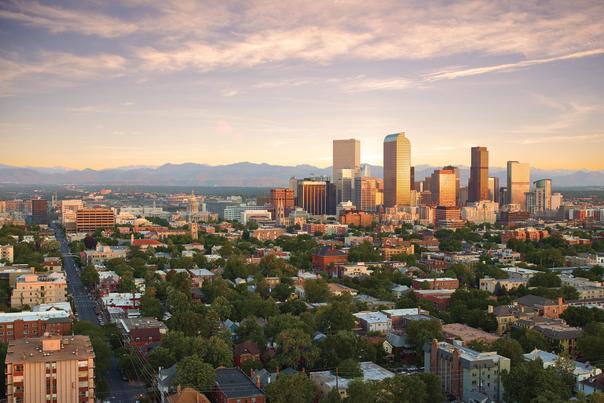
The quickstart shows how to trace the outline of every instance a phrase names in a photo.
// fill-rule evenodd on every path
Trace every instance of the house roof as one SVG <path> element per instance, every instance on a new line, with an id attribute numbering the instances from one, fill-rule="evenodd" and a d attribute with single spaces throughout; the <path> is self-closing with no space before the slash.
<path id="1" fill-rule="evenodd" d="M 323 246 L 317 253 L 318 256 L 347 256 L 347 254 L 340 250 L 332 248 L 328 246 Z"/>
<path id="2" fill-rule="evenodd" d="M 257 396 L 264 396 L 264 392 L 256 386 L 256 385 L 248 376 L 244 374 L 240 368 L 218 368 L 216 371 L 216 385 L 227 398 L 239 398 Z"/>
<path id="3" fill-rule="evenodd" d="M 539 306 L 544 306 L 557 305 L 556 301 L 539 296 L 529 294 L 529 295 L 524 296 L 517 299 L 518 304 L 528 306 L 534 307 Z"/>
<path id="4" fill-rule="evenodd" d="M 250 340 L 247 340 L 243 342 L 236 345 L 235 344 L 234 350 L 234 354 L 237 355 L 248 354 L 255 355 L 260 354 L 260 349 L 258 345 L 254 342 Z"/>
<path id="5" fill-rule="evenodd" d="M 210 401 L 204 394 L 199 392 L 192 388 L 188 387 L 183 389 L 180 393 L 176 393 L 167 397 L 168 403 L 210 403 Z"/>
<path id="6" fill-rule="evenodd" d="M 592 377 L 581 381 L 582 384 L 587 385 L 595 389 L 600 391 L 604 391 L 604 373 L 600 374 Z"/>

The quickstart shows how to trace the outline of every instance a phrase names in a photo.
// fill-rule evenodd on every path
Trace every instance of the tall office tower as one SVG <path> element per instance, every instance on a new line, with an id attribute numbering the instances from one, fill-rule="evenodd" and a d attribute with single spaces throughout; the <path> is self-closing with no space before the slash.
<path id="1" fill-rule="evenodd" d="M 384 142 L 384 203 L 385 207 L 393 207 L 399 205 L 409 206 L 411 201 L 411 171 L 411 148 L 409 140 L 405 137 L 405 133 L 398 133 L 386 136 Z"/>
<path id="2" fill-rule="evenodd" d="M 296 196 L 298 179 L 293 176 L 289 179 L 288 184 L 288 188 L 294 191 L 294 199 Z"/>
<path id="3" fill-rule="evenodd" d="M 431 183 L 433 202 L 436 206 L 454 207 L 457 205 L 456 184 L 456 176 L 454 170 L 450 169 L 435 170 L 431 177 Z"/>
<path id="4" fill-rule="evenodd" d="M 279 207 L 282 209 L 284 214 L 287 215 L 295 208 L 295 193 L 293 189 L 285 188 L 275 188 L 270 190 L 270 195 L 269 202 L 273 207 L 276 211 Z"/>
<path id="5" fill-rule="evenodd" d="M 345 140 L 333 140 L 333 152 L 332 181 L 335 185 L 336 191 L 336 205 L 344 201 L 348 201 L 352 200 L 352 186 L 354 186 L 354 178 L 360 175 L 360 141 L 355 139 L 349 139 Z"/>
<path id="6" fill-rule="evenodd" d="M 332 165 L 333 172 L 332 181 L 336 181 L 338 170 L 343 169 L 350 169 L 354 171 L 354 175 L 357 176 L 360 171 L 360 141 L 355 139 L 348 139 L 344 140 L 333 140 L 333 167 Z"/>
<path id="7" fill-rule="evenodd" d="M 80 335 L 74 336 L 51 336 L 47 335 L 41 338 L 22 339 L 11 341 L 8 347 L 5 363 L 6 373 L 6 395 L 9 402 L 93 403 L 95 399 L 94 366 L 94 353 L 89 337 Z"/>
<path id="8" fill-rule="evenodd" d="M 48 204 L 47 200 L 43 199 L 32 199 L 31 202 L 31 206 L 32 223 L 33 225 L 48 224 Z"/>
<path id="9" fill-rule="evenodd" d="M 524 209 L 526 205 L 525 200 L 525 193 L 530 192 L 530 167 L 528 163 L 520 163 L 517 161 L 507 161 L 507 180 L 508 204 L 515 204 L 519 205 L 521 209 Z"/>
<path id="10" fill-rule="evenodd" d="M 459 168 L 457 167 L 452 166 L 448 165 L 450 166 L 446 166 L 442 169 L 448 170 L 452 170 L 454 172 L 455 176 L 455 193 L 456 205 L 461 207 L 462 205 L 461 206 L 459 195 L 461 187 L 460 182 L 460 175 Z"/>
<path id="11" fill-rule="evenodd" d="M 552 183 L 551 179 L 542 179 L 534 182 L 535 202 L 535 208 L 536 212 L 542 212 L 551 210 L 552 187 Z"/>
<path id="12" fill-rule="evenodd" d="M 506 187 L 500 187 L 499 190 L 499 201 L 500 205 L 507 204 L 508 202 L 508 188 Z"/>
<path id="13" fill-rule="evenodd" d="M 75 231 L 76 215 L 77 211 L 84 208 L 83 201 L 79 199 L 71 199 L 69 200 L 63 200 L 60 202 L 61 220 L 62 225 L 65 227 L 66 231 Z"/>
<path id="14" fill-rule="evenodd" d="M 323 215 L 328 213 L 328 203 L 329 181 L 309 179 L 298 180 L 297 189 L 297 205 L 305 210 L 312 215 Z"/>
<path id="15" fill-rule="evenodd" d="M 357 177 L 352 169 L 339 169 L 336 175 L 335 185 L 336 193 L 336 199 L 337 203 L 352 201 L 354 197 L 354 193 L 355 177 Z"/>
<path id="16" fill-rule="evenodd" d="M 536 199 L 536 193 L 535 191 L 525 192 L 525 203 L 524 210 L 527 212 L 531 214 L 535 214 L 537 212 Z"/>
<path id="17" fill-rule="evenodd" d="M 471 161 L 470 176 L 468 188 L 468 201 L 472 202 L 484 200 L 488 200 L 488 151 L 486 147 L 471 147 Z"/>
<path id="18" fill-rule="evenodd" d="M 411 190 L 415 190 L 415 168 L 416 167 L 412 166 L 410 168 L 410 188 Z"/>
<path id="19" fill-rule="evenodd" d="M 355 180 L 355 197 L 353 201 L 354 204 L 359 211 L 363 211 L 372 212 L 376 211 L 377 205 L 380 205 L 378 195 L 382 180 L 377 178 L 361 177 L 357 177 Z"/>
<path id="20" fill-rule="evenodd" d="M 488 180 L 489 198 L 487 198 L 491 201 L 498 202 L 499 204 L 499 178 L 497 177 L 489 177 Z"/>

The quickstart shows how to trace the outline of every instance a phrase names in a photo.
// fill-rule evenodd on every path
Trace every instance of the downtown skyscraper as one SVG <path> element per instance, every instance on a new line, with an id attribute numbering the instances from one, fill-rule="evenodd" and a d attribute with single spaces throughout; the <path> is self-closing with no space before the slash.
<path id="1" fill-rule="evenodd" d="M 521 163 L 517 161 L 507 161 L 507 204 L 517 204 L 523 211 L 526 207 L 526 195 L 530 190 L 530 165 L 527 163 Z"/>
<path id="2" fill-rule="evenodd" d="M 384 207 L 393 207 L 399 205 L 405 205 L 407 206 L 411 204 L 411 149 L 409 140 L 405 137 L 405 133 L 397 133 L 386 136 L 384 140 Z"/>
<path id="3" fill-rule="evenodd" d="M 471 147 L 471 160 L 470 177 L 468 187 L 468 202 L 474 202 L 489 199 L 489 193 L 488 180 L 489 176 L 488 171 L 489 167 L 488 162 L 488 151 L 486 147 Z"/>
<path id="4" fill-rule="evenodd" d="M 332 181 L 335 185 L 335 193 L 336 203 L 351 201 L 354 197 L 354 178 L 360 175 L 360 141 L 356 139 L 345 139 L 343 140 L 333 140 L 333 154 Z"/>

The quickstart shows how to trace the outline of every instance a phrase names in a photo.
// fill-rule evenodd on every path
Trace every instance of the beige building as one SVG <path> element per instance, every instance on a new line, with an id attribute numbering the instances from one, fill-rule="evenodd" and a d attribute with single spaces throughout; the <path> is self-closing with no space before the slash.
<path id="1" fill-rule="evenodd" d="M 5 360 L 6 378 L 6 391 L 7 401 L 13 403 L 44 403 L 48 402 L 59 403 L 91 403 L 95 402 L 94 365 L 94 355 L 92 346 L 88 336 L 45 336 L 41 338 L 15 340 L 10 342 Z"/>
<path id="2" fill-rule="evenodd" d="M 0 260 L 4 260 L 8 263 L 13 263 L 14 259 L 14 249 L 13 245 L 7 244 L 9 245 L 0 245 Z"/>
<path id="3" fill-rule="evenodd" d="M 343 169 L 352 169 L 354 176 L 358 175 L 360 171 L 360 141 L 356 139 L 345 139 L 343 140 L 333 140 L 333 164 L 332 168 L 333 172 L 332 181 L 336 183 L 338 176 L 338 172 Z"/>
<path id="4" fill-rule="evenodd" d="M 78 199 L 72 199 L 68 200 L 61 200 L 61 222 L 64 227 L 69 231 L 75 231 L 76 229 L 77 211 L 84 208 L 83 200 Z"/>
<path id="5" fill-rule="evenodd" d="M 409 140 L 405 137 L 405 133 L 399 133 L 386 136 L 384 142 L 384 205 L 387 207 L 393 207 L 399 205 L 408 207 L 411 203 L 411 148 Z"/>
<path id="6" fill-rule="evenodd" d="M 25 274 L 18 277 L 11 295 L 11 308 L 19 308 L 25 305 L 33 306 L 41 304 L 63 302 L 67 301 L 67 284 L 63 273 L 53 273 L 49 275 Z"/>
<path id="7" fill-rule="evenodd" d="M 526 205 L 526 193 L 530 192 L 530 165 L 527 163 L 521 163 L 517 161 L 507 161 L 507 191 L 508 197 L 507 204 L 517 204 L 521 209 L 525 209 Z"/>

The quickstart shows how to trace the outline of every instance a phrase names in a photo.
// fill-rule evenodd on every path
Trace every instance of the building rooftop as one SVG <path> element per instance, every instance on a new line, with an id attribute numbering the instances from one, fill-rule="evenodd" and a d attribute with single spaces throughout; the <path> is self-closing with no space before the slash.
<path id="1" fill-rule="evenodd" d="M 529 353 L 523 354 L 524 359 L 528 361 L 536 360 L 537 358 L 542 359 L 544 367 L 548 367 L 556 364 L 560 358 L 560 356 L 554 353 L 544 351 L 537 349 L 535 349 Z M 589 374 L 596 375 L 602 373 L 600 369 L 593 366 L 587 363 L 577 362 L 579 361 L 573 361 L 574 366 L 573 375 L 578 376 Z"/>
<path id="2" fill-rule="evenodd" d="M 383 313 L 392 317 L 408 316 L 413 315 L 418 315 L 427 311 L 425 311 L 419 308 L 408 308 L 406 309 L 398 309 L 382 310 Z"/>
<path id="3" fill-rule="evenodd" d="M 263 396 L 264 392 L 256 386 L 256 384 L 239 368 L 218 368 L 216 371 L 216 385 L 228 399 L 253 396 Z"/>
<path id="4" fill-rule="evenodd" d="M 122 328 L 126 333 L 130 333 L 133 329 L 154 329 L 156 328 L 162 330 L 167 331 L 167 326 L 162 322 L 150 317 L 141 317 L 137 318 L 130 318 L 122 319 L 118 320 L 118 326 Z"/>
<path id="5" fill-rule="evenodd" d="M 572 339 L 580 337 L 582 333 L 582 329 L 577 327 L 572 327 L 567 325 L 561 324 L 538 324 L 533 328 L 545 336 L 551 339 L 559 340 Z"/>
<path id="6" fill-rule="evenodd" d="M 470 342 L 476 340 L 483 340 L 487 342 L 494 342 L 500 338 L 498 336 L 484 331 L 480 329 L 478 329 L 459 323 L 453 323 L 449 324 L 442 325 L 442 330 L 446 335 L 458 338 L 464 342 Z"/>
<path id="7" fill-rule="evenodd" d="M 0 313 L 0 323 L 11 323 L 17 320 L 28 321 L 26 322 L 39 320 L 44 321 L 52 319 L 57 320 L 61 319 L 65 320 L 69 320 L 70 313 L 65 311 L 59 310 L 52 310 L 50 311 L 40 311 L 36 312 L 26 311 L 20 312 Z"/>
<path id="8" fill-rule="evenodd" d="M 6 358 L 6 362 L 15 363 L 59 361 L 72 360 L 86 360 L 90 358 L 94 358 L 94 352 L 90 340 L 88 336 L 76 335 L 78 336 L 46 336 L 42 338 L 22 339 L 10 341 L 9 344 Z M 43 344 L 48 342 L 54 347 L 60 346 L 60 349 L 47 348 L 43 349 Z"/>
<path id="9" fill-rule="evenodd" d="M 381 323 L 390 321 L 390 318 L 382 312 L 363 311 L 352 314 L 357 318 L 371 324 L 372 323 Z"/>

